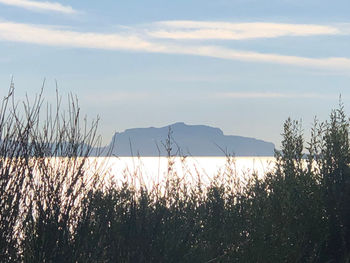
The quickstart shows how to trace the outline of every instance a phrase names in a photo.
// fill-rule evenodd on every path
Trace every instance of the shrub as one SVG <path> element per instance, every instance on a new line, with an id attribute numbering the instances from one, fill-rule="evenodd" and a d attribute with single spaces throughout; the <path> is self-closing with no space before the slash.
<path id="1" fill-rule="evenodd" d="M 339 262 L 350 263 L 349 213 L 350 203 L 350 168 L 349 121 L 346 117 L 342 105 L 331 113 L 329 122 L 315 123 L 310 142 L 305 146 L 300 123 L 289 119 L 284 123 L 282 149 L 276 152 L 276 168 L 261 178 L 254 174 L 249 175 L 247 182 L 243 183 L 235 172 L 233 158 L 228 155 L 226 171 L 217 174 L 206 187 L 201 182 L 202 173 L 192 174 L 185 169 L 185 178 L 181 177 L 175 167 L 173 149 L 176 149 L 170 131 L 164 146 L 168 154 L 168 168 L 165 181 L 148 190 L 142 179 L 142 174 L 132 174 L 132 180 L 123 182 L 103 181 L 104 175 L 96 166 L 92 166 L 89 157 L 98 142 L 96 135 L 97 122 L 93 122 L 90 128 L 81 128 L 79 108 L 75 99 L 70 95 L 68 114 L 61 111 L 59 98 L 54 113 L 49 106 L 46 111 L 42 111 L 43 99 L 39 93 L 33 104 L 25 101 L 21 110 L 14 100 L 13 86 L 2 102 L 0 114 L 0 262 Z M 183 166 L 186 167 L 186 158 L 182 157 Z M 304 148 L 308 149 L 308 154 L 303 153 Z M 43 112 L 47 117 L 42 121 Z"/>

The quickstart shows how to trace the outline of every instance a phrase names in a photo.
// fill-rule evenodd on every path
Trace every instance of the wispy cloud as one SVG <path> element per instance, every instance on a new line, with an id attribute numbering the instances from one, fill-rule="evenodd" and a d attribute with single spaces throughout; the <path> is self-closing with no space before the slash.
<path id="1" fill-rule="evenodd" d="M 46 2 L 48 1 L 43 2 L 24 0 L 0 0 L 0 3 L 7 5 L 14 6 L 31 10 L 36 11 L 48 11 L 69 14 L 77 13 L 76 9 L 75 11 L 71 6 L 65 6 L 59 3 L 55 2 Z"/>
<path id="2" fill-rule="evenodd" d="M 132 101 L 136 101 L 149 100 L 153 95 L 155 95 L 150 92 L 136 91 L 114 91 L 112 92 L 108 92 L 108 94 L 94 93 L 88 93 L 84 95 L 84 99 L 90 103 L 94 103 L 99 104 L 103 103 L 106 104 L 117 103 L 115 102 L 121 103 L 132 100 Z M 98 97 L 98 100 L 95 99 Z"/>
<path id="3" fill-rule="evenodd" d="M 148 34 L 153 37 L 159 38 L 178 39 L 182 40 L 190 39 L 203 40 L 208 39 L 235 40 L 239 40 L 261 38 L 273 38 L 285 36 L 302 36 L 329 35 L 342 34 L 342 31 L 338 27 L 326 25 L 302 24 L 268 23 L 257 22 L 249 23 L 209 22 L 211 21 L 164 21 L 152 24 L 153 28 L 149 30 Z"/>
<path id="4" fill-rule="evenodd" d="M 87 32 L 79 32 L 67 30 L 62 30 L 54 28 L 34 25 L 8 22 L 0 22 L 0 40 L 46 45 L 53 46 L 81 47 L 84 48 L 107 49 L 118 50 L 133 50 L 156 51 L 157 47 L 149 42 L 144 40 L 139 37 L 132 35 L 110 34 L 106 34 Z"/>
<path id="5" fill-rule="evenodd" d="M 350 59 L 342 57 L 318 58 L 312 58 L 274 54 L 244 51 L 218 46 L 196 45 L 181 44 L 156 41 L 140 35 L 127 33 L 105 34 L 93 32 L 80 32 L 40 26 L 8 22 L 0 22 L 0 40 L 38 44 L 42 45 L 100 49 L 148 52 L 170 54 L 181 54 L 201 56 L 230 60 L 271 63 L 315 68 L 319 68 L 350 71 Z"/>
<path id="6" fill-rule="evenodd" d="M 322 99 L 331 98 L 333 97 L 328 94 L 310 93 L 290 93 L 270 92 L 223 92 L 219 93 L 215 93 L 214 97 L 228 99 L 284 99 L 282 98 L 291 99 Z"/>
<path id="7" fill-rule="evenodd" d="M 270 63 L 291 65 L 305 67 L 311 67 L 328 69 L 345 70 L 350 70 L 350 59 L 342 57 L 318 58 L 311 58 L 295 56 L 290 56 L 277 54 L 265 53 L 252 52 L 237 50 L 232 49 L 223 47 L 215 46 L 186 46 L 186 48 L 182 48 L 177 52 L 180 53 L 191 54 L 196 55 L 212 57 L 224 59 L 245 61 L 256 62 L 261 62 Z M 176 47 L 174 47 L 173 53 L 176 51 Z"/>

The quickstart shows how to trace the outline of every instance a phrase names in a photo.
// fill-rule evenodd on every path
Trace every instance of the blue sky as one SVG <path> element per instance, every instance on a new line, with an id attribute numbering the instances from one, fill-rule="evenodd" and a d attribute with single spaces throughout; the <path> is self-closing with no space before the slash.
<path id="1" fill-rule="evenodd" d="M 61 95 L 72 92 L 78 96 L 82 111 L 92 118 L 97 115 L 101 116 L 100 132 L 107 144 L 114 132 L 134 127 L 164 126 L 179 121 L 191 124 L 205 124 L 221 128 L 226 133 L 259 138 L 274 142 L 278 147 L 283 122 L 289 116 L 302 121 L 307 133 L 315 115 L 325 120 L 331 109 L 337 106 L 339 95 L 342 95 L 346 110 L 350 111 L 350 16 L 350 1 L 294 0 L 239 0 L 163 1 L 159 0 L 137 1 L 59 1 L 0 0 L 0 96 L 5 95 L 13 75 L 18 96 L 38 93 L 45 78 L 45 95 L 51 101 L 57 79 Z"/>

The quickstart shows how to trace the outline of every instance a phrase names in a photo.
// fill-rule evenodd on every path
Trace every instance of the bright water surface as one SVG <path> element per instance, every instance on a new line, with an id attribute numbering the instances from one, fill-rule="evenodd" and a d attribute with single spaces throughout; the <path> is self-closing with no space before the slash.
<path id="1" fill-rule="evenodd" d="M 239 177 L 249 176 L 254 173 L 261 177 L 274 168 L 275 157 L 233 157 L 230 163 L 228 162 L 226 157 L 186 157 L 184 161 L 181 157 L 176 157 L 172 159 L 174 162 L 173 170 L 181 177 L 196 177 L 196 178 L 200 177 L 201 182 L 205 184 L 209 182 L 216 175 L 225 173 L 229 169 L 234 172 L 235 175 Z M 100 157 L 98 162 L 103 162 L 103 165 L 107 174 L 118 181 L 124 180 L 131 180 L 132 178 L 136 178 L 149 187 L 154 184 L 162 182 L 167 175 L 169 158 L 163 157 L 110 157 L 104 158 Z"/>

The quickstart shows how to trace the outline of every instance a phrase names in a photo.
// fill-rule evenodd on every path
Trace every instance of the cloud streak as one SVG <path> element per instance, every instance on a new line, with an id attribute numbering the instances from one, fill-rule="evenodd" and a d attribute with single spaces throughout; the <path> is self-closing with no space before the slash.
<path id="1" fill-rule="evenodd" d="M 260 22 L 248 23 L 235 23 L 221 22 L 199 21 L 165 21 L 161 22 L 153 23 L 153 29 L 149 30 L 148 34 L 153 37 L 158 38 L 162 38 L 182 40 L 206 40 L 210 39 L 225 40 L 239 40 L 263 38 L 273 38 L 287 36 L 304 36 L 327 35 L 331 35 L 342 34 L 342 31 L 338 28 L 334 26 L 307 24 L 294 24 L 272 23 L 264 23 Z"/>
<path id="2" fill-rule="evenodd" d="M 284 99 L 282 98 L 289 99 L 324 99 L 333 97 L 328 94 L 310 93 L 290 93 L 268 92 L 225 92 L 223 93 L 215 93 L 215 97 L 219 98 L 230 99 Z"/>
<path id="3" fill-rule="evenodd" d="M 104 103 L 108 104 L 117 102 L 120 103 L 131 100 L 136 101 L 148 100 L 149 98 L 153 96 L 153 94 L 149 92 L 132 91 L 128 92 L 129 91 L 122 91 L 118 92 L 112 91 L 114 92 L 108 92 L 108 94 L 95 93 L 85 94 L 84 96 L 85 100 L 91 103 L 97 103 L 99 104 Z M 98 100 L 95 99 L 98 97 Z"/>
<path id="4" fill-rule="evenodd" d="M 44 11 L 57 12 L 67 14 L 73 14 L 78 12 L 75 10 L 70 6 L 65 6 L 59 3 L 55 2 L 43 2 L 24 0 L 0 0 L 0 3 L 3 4 L 18 7 L 35 11 Z"/>
<path id="5" fill-rule="evenodd" d="M 195 55 L 211 57 L 223 59 L 234 60 L 246 61 L 251 62 L 261 62 L 277 64 L 293 65 L 295 66 L 310 67 L 327 69 L 346 70 L 350 70 L 350 59 L 348 58 L 337 57 L 323 58 L 312 58 L 293 56 L 282 55 L 278 54 L 264 53 L 253 52 L 236 50 L 228 48 L 216 46 L 199 46 L 191 47 L 187 46 L 189 47 L 178 50 L 178 53 L 183 53 Z M 176 49 L 174 46 L 174 52 Z"/>
<path id="6" fill-rule="evenodd" d="M 91 32 L 80 32 L 26 24 L 7 22 L 0 22 L 0 40 L 5 41 L 20 42 L 50 46 L 99 49 L 110 50 L 120 50 L 138 52 L 145 52 L 169 54 L 193 55 L 220 59 L 281 64 L 315 68 L 319 68 L 344 71 L 350 71 L 350 59 L 341 57 L 319 58 L 312 58 L 255 52 L 236 50 L 229 48 L 218 46 L 196 45 L 179 44 L 173 43 L 155 41 L 141 35 L 127 33 L 123 34 L 106 34 Z"/>
<path id="7" fill-rule="evenodd" d="M 10 22 L 0 22 L 0 40 L 10 41 L 53 46 L 60 46 L 73 47 L 88 48 L 118 50 L 126 50 L 155 51 L 156 46 L 136 36 L 131 35 L 111 34 L 105 34 L 86 32 L 80 32 L 65 30 L 61 30 L 48 27 Z"/>

